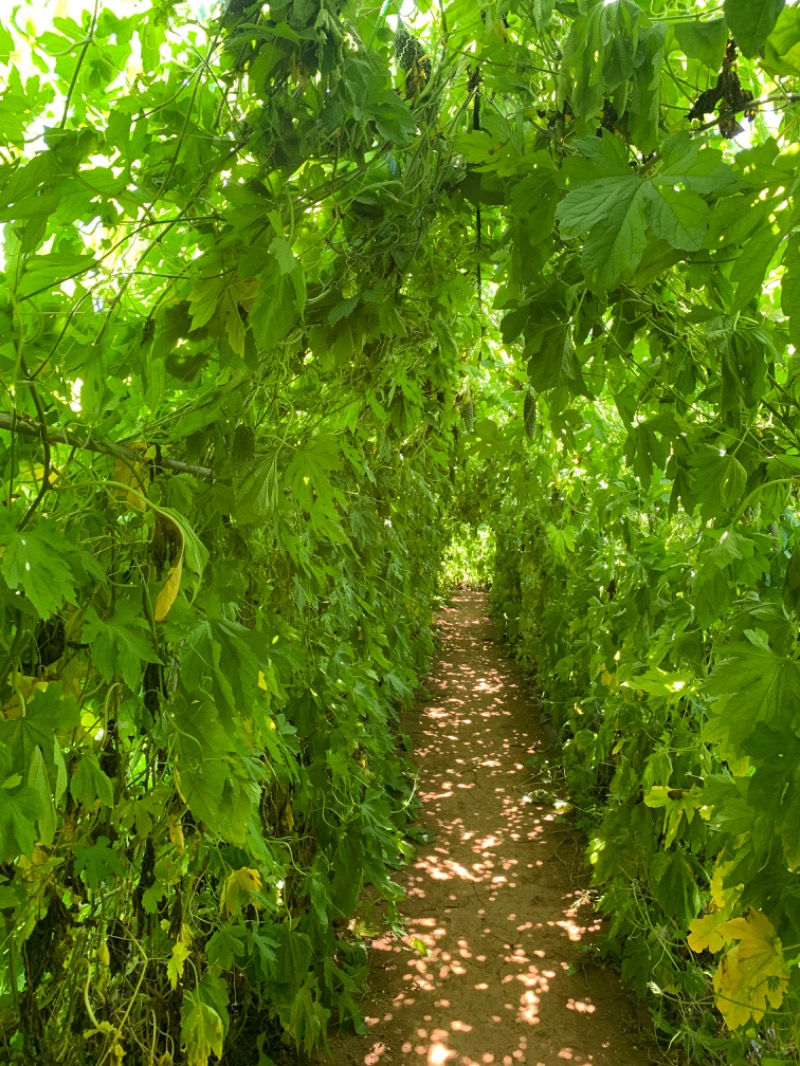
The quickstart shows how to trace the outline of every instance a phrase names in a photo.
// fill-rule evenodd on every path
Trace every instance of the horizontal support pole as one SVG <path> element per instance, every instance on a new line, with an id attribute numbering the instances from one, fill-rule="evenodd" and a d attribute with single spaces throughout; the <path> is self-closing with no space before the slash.
<path id="1" fill-rule="evenodd" d="M 73 431 L 48 431 L 43 439 L 52 444 L 64 444 L 72 447 L 108 455 L 133 463 L 141 463 L 144 458 L 141 452 L 104 440 L 94 440 L 88 433 L 85 439 Z M 0 412 L 0 429 L 43 440 L 40 428 L 36 423 L 20 419 L 6 413 Z M 212 469 L 202 466 L 189 464 L 169 458 L 162 457 L 153 461 L 156 466 L 180 473 L 187 473 L 199 478 L 210 479 L 214 477 Z"/>

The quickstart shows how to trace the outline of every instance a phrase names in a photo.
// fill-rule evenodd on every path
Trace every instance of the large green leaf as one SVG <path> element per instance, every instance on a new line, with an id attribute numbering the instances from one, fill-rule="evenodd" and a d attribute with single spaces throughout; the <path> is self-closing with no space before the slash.
<path id="1" fill-rule="evenodd" d="M 199 691 L 204 677 L 210 677 L 217 709 L 226 712 L 226 721 L 233 717 L 250 717 L 257 686 L 259 666 L 257 652 L 261 643 L 257 635 L 238 623 L 224 618 L 201 621 L 190 633 L 181 657 L 184 684 L 191 693 Z"/>
<path id="2" fill-rule="evenodd" d="M 277 927 L 277 976 L 279 981 L 294 990 L 300 988 L 306 979 L 313 955 L 313 947 L 307 935 L 292 928 L 291 924 L 287 922 Z"/>
<path id="3" fill-rule="evenodd" d="M 40 617 L 46 619 L 55 614 L 64 602 L 75 604 L 75 579 L 67 558 L 73 547 L 58 529 L 55 521 L 44 519 L 31 528 L 20 531 L 16 528 L 11 514 L 0 512 L 0 548 L 4 549 L 0 557 L 0 570 L 8 587 L 13 590 L 20 586 Z"/>
<path id="4" fill-rule="evenodd" d="M 83 639 L 90 645 L 92 661 L 104 679 L 109 681 L 117 674 L 121 674 L 128 687 L 133 690 L 138 688 L 141 678 L 143 664 L 161 662 L 147 634 L 148 626 L 140 611 L 128 600 L 121 599 L 116 602 L 111 618 L 103 619 L 92 606 L 87 609 L 83 630 Z"/>
<path id="5" fill-rule="evenodd" d="M 75 870 L 84 880 L 90 889 L 95 890 L 102 885 L 106 885 L 113 879 L 124 877 L 124 868 L 117 853 L 110 845 L 109 839 L 100 834 L 90 845 L 78 845 L 75 849 Z"/>
<path id="6" fill-rule="evenodd" d="M 77 704 L 73 696 L 65 692 L 62 683 L 53 682 L 33 693 L 23 713 L 15 718 L 0 719 L 0 740 L 10 751 L 12 760 L 11 767 L 15 773 L 26 774 L 35 754 L 39 749 L 48 767 L 54 765 L 54 741 L 58 743 L 58 733 L 65 736 L 79 724 L 80 716 Z"/>
<path id="7" fill-rule="evenodd" d="M 742 53 L 748 57 L 753 57 L 762 49 L 774 27 L 784 7 L 785 0 L 724 0 L 724 14 L 730 31 Z"/>
<path id="8" fill-rule="evenodd" d="M 705 692 L 713 699 L 710 719 L 705 731 L 706 739 L 718 745 L 723 758 L 740 759 L 746 740 L 762 725 L 777 727 L 781 722 L 800 723 L 800 717 L 795 710 L 800 704 L 800 662 L 775 653 L 769 646 L 763 634 L 752 633 L 750 643 L 740 642 L 728 647 L 721 662 L 716 665 L 705 685 Z"/>
<path id="9" fill-rule="evenodd" d="M 778 832 L 782 841 L 785 859 L 790 869 L 795 870 L 800 866 L 800 741 L 795 733 L 785 728 L 775 729 L 763 726 L 748 737 L 743 749 L 756 766 L 755 775 L 748 781 L 748 801 L 761 817 L 766 819 L 771 830 Z"/>
<path id="10" fill-rule="evenodd" d="M 98 801 L 101 806 L 112 807 L 114 803 L 113 783 L 101 768 L 96 755 L 92 753 L 86 753 L 80 757 L 70 780 L 70 793 L 77 802 L 82 803 L 85 807 L 90 808 Z"/>
<path id="11" fill-rule="evenodd" d="M 259 288 L 250 315 L 250 320 L 257 345 L 264 351 L 270 351 L 285 338 L 298 321 L 305 298 L 305 290 L 300 266 L 290 273 L 283 272 L 278 262 L 274 261 L 264 268 L 259 277 Z"/>
<path id="12" fill-rule="evenodd" d="M 611 290 L 635 273 L 647 242 L 646 183 L 639 175 L 625 173 L 596 179 L 571 189 L 559 205 L 556 212 L 562 237 L 568 239 L 586 235 L 583 247 L 582 260 L 589 284 L 601 291 Z"/>
<path id="13" fill-rule="evenodd" d="M 653 185 L 647 191 L 648 218 L 655 233 L 675 248 L 688 251 L 695 251 L 702 247 L 708 225 L 710 214 L 708 204 L 700 195 L 689 189 L 680 189 L 665 186 L 657 187 Z"/>
<path id="14" fill-rule="evenodd" d="M 800 11 L 794 6 L 784 8 L 776 24 L 774 31 L 770 34 L 765 47 L 764 66 L 773 73 L 786 76 L 800 76 Z"/>
<path id="15" fill-rule="evenodd" d="M 677 135 L 665 143 L 662 165 L 650 178 L 630 166 L 624 145 L 618 137 L 604 135 L 600 141 L 582 141 L 580 145 L 585 158 L 574 158 L 564 163 L 568 192 L 555 211 L 561 234 L 566 239 L 584 236 L 582 262 L 590 285 L 602 291 L 615 288 L 623 281 L 634 277 L 648 243 L 648 228 L 677 249 L 694 252 L 703 245 L 710 215 L 705 197 L 726 191 L 734 185 L 736 179 L 715 150 L 702 150 L 685 136 Z"/>
<path id="16" fill-rule="evenodd" d="M 687 57 L 699 60 L 714 72 L 718 72 L 721 67 L 728 35 L 728 29 L 723 19 L 716 19 L 705 22 L 696 17 L 690 20 L 674 22 L 672 28 L 678 44 Z"/>
<path id="17" fill-rule="evenodd" d="M 38 836 L 36 823 L 45 813 L 45 807 L 36 790 L 30 786 L 10 787 L 0 785 L 0 860 L 5 863 L 16 859 L 21 855 L 31 856 Z"/>
<path id="18" fill-rule="evenodd" d="M 214 1008 L 203 1001 L 198 992 L 187 991 L 184 996 L 181 1012 L 181 1039 L 186 1052 L 188 1066 L 208 1066 L 212 1055 L 222 1059 L 225 1032 L 222 1018 Z"/>
<path id="19" fill-rule="evenodd" d="M 678 133 L 667 138 L 662 145 L 662 161 L 653 178 L 656 184 L 674 188 L 676 184 L 682 185 L 700 195 L 710 197 L 733 190 L 737 184 L 737 179 L 732 168 L 723 159 L 722 153 L 717 149 L 701 145 L 687 133 Z"/>
<path id="20" fill-rule="evenodd" d="M 214 835 L 240 845 L 245 839 L 249 820 L 253 814 L 259 795 L 259 789 L 251 769 L 244 760 L 232 757 L 243 748 L 235 739 L 232 725 L 224 729 L 214 706 L 208 698 L 176 701 L 172 719 L 172 750 L 175 756 L 173 766 L 178 792 L 195 817 L 203 822 Z"/>

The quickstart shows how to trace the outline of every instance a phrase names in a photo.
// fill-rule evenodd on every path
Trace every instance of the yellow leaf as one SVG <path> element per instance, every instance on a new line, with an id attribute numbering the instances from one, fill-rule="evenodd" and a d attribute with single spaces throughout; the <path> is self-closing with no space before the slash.
<path id="1" fill-rule="evenodd" d="M 15 671 L 10 675 L 9 680 L 15 691 L 0 708 L 0 717 L 9 720 L 19 719 L 21 713 L 20 708 L 24 708 L 34 691 L 46 688 L 48 683 L 39 682 L 36 677 L 20 673 Z"/>
<path id="2" fill-rule="evenodd" d="M 184 836 L 181 823 L 179 817 L 174 814 L 170 814 L 168 818 L 168 831 L 170 840 L 176 847 L 180 855 L 184 855 L 185 845 Z"/>
<path id="3" fill-rule="evenodd" d="M 111 480 L 131 487 L 132 491 L 127 492 L 115 486 L 111 491 L 118 497 L 124 496 L 129 506 L 137 510 L 144 510 L 146 505 L 144 499 L 146 491 L 145 463 L 137 460 L 125 460 L 117 458 L 115 462 Z M 147 445 L 140 443 L 133 443 L 126 446 L 131 450 L 146 452 Z"/>
<path id="4" fill-rule="evenodd" d="M 182 549 L 177 561 L 169 570 L 164 584 L 158 595 L 155 606 L 155 622 L 160 623 L 165 622 L 168 614 L 177 597 L 181 583 L 183 559 L 183 551 Z"/>
<path id="5" fill-rule="evenodd" d="M 600 679 L 603 686 L 611 688 L 615 682 L 615 675 L 612 675 L 608 670 L 605 664 L 600 665 Z"/>
<path id="6" fill-rule="evenodd" d="M 725 892 L 723 874 L 723 869 L 718 865 L 714 870 L 711 881 L 710 889 L 713 902 L 719 907 L 725 906 Z"/>
<path id="7" fill-rule="evenodd" d="M 260 906 L 258 902 L 251 899 L 252 894 L 260 891 L 262 887 L 262 879 L 260 873 L 255 869 L 243 867 L 231 872 L 224 883 L 220 906 L 220 911 L 226 911 L 230 917 L 240 915 L 242 906 L 250 904 Z"/>
<path id="8" fill-rule="evenodd" d="M 291 803 L 288 799 L 280 817 L 280 826 L 286 835 L 291 834 L 294 829 L 295 823 Z"/>
<path id="9" fill-rule="evenodd" d="M 33 467 L 33 475 L 37 481 L 41 481 L 44 475 L 45 469 L 42 464 L 35 464 Z M 57 481 L 60 475 L 60 471 L 52 464 L 49 470 L 49 481 L 51 485 Z"/>
<path id="10" fill-rule="evenodd" d="M 691 950 L 698 953 L 707 950 L 714 952 L 721 950 L 729 941 L 719 931 L 719 927 L 725 923 L 727 919 L 725 913 L 720 911 L 695 919 L 689 925 L 690 933 L 687 939 Z"/>
<path id="11" fill-rule="evenodd" d="M 121 1033 L 107 1021 L 101 1021 L 95 1029 L 85 1030 L 84 1035 L 85 1038 L 96 1035 L 104 1036 L 107 1038 L 105 1048 L 105 1052 L 101 1061 L 115 1061 L 120 1064 L 124 1059 L 125 1055 L 125 1050 L 121 1042 Z"/>
<path id="12" fill-rule="evenodd" d="M 788 982 L 788 971 L 784 961 L 782 944 L 768 918 L 751 908 L 746 917 L 733 918 L 719 927 L 719 935 L 727 940 L 740 940 L 725 956 L 714 975 L 713 983 L 717 1006 L 731 1030 L 761 1020 L 768 1006 L 779 1008 Z"/>
<path id="13" fill-rule="evenodd" d="M 725 887 L 725 881 L 734 866 L 734 862 L 721 862 L 715 868 L 710 887 L 712 899 L 717 906 L 726 909 L 729 914 L 735 909 L 735 905 L 741 895 L 741 886 Z"/>
<path id="14" fill-rule="evenodd" d="M 189 947 L 181 941 L 177 941 L 173 946 L 171 958 L 167 966 L 167 974 L 170 985 L 174 992 L 177 987 L 177 985 L 183 974 L 185 963 L 190 954 Z"/>
<path id="15" fill-rule="evenodd" d="M 748 912 L 747 916 L 734 918 L 725 923 L 723 931 L 728 940 L 741 940 L 741 946 L 747 957 L 772 954 L 771 942 L 775 937 L 775 930 L 767 917 L 751 908 Z"/>

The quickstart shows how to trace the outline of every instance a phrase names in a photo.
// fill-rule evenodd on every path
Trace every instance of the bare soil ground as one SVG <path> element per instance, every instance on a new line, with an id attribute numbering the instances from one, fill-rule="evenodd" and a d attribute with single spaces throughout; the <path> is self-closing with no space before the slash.
<path id="1" fill-rule="evenodd" d="M 600 925 L 593 911 L 581 859 L 581 845 L 526 761 L 544 748 L 546 739 L 532 700 L 525 694 L 519 670 L 493 638 L 484 594 L 462 591 L 441 614 L 442 649 L 427 684 L 428 698 L 408 714 L 404 726 L 414 742 L 422 804 L 421 827 L 434 835 L 430 844 L 419 845 L 416 861 L 405 872 L 407 936 L 373 941 L 370 994 L 364 1006 L 369 1036 L 337 1035 L 331 1039 L 334 1066 L 394 1066 L 401 1063 L 419 1066 L 649 1066 L 656 1058 L 637 1026 L 636 1007 L 615 974 L 589 961 L 580 946 L 590 944 Z"/>

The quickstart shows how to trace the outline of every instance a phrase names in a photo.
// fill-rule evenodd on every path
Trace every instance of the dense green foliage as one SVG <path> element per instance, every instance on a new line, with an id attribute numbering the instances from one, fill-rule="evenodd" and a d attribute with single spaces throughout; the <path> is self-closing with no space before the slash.
<path id="1" fill-rule="evenodd" d="M 231 1 L 202 15 L 178 3 L 92 5 L 70 0 L 51 18 L 24 4 L 0 28 L 0 219 L 3 260 L 0 300 L 0 1049 L 3 1062 L 111 1063 L 266 1066 L 278 1041 L 306 1050 L 323 1044 L 328 1020 L 360 1026 L 356 998 L 365 956 L 350 919 L 363 899 L 393 909 L 413 792 L 395 723 L 431 653 L 430 620 L 446 540 L 469 527 L 497 540 L 494 607 L 521 659 L 535 670 L 563 752 L 623 972 L 653 997 L 664 1033 L 691 1053 L 782 1060 L 800 1044 L 799 792 L 798 538 L 800 251 L 797 146 L 800 10 L 779 0 L 726 0 L 720 9 L 683 0 L 441 0 L 398 23 L 396 5 L 340 0 Z M 485 564 L 459 534 L 448 564 L 468 577 Z"/>

